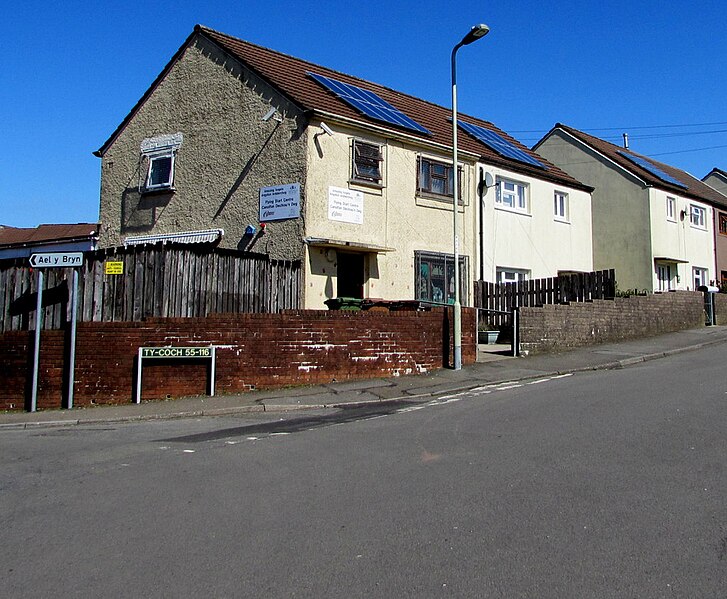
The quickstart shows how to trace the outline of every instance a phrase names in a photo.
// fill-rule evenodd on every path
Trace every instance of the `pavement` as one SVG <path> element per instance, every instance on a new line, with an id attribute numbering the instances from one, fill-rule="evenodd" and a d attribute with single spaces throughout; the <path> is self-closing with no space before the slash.
<path id="1" fill-rule="evenodd" d="M 481 346 L 477 363 L 464 366 L 461 370 L 441 369 L 427 374 L 331 383 L 322 385 L 289 388 L 210 397 L 202 396 L 117 405 L 23 412 L 0 412 L 0 430 L 118 423 L 148 420 L 233 415 L 257 412 L 288 412 L 296 410 L 353 408 L 364 405 L 411 401 L 426 401 L 436 396 L 464 391 L 478 387 L 584 371 L 622 368 L 647 361 L 727 342 L 727 326 L 713 326 L 665 334 L 654 337 L 583 347 L 566 352 L 520 357 L 505 356 L 508 346 Z"/>

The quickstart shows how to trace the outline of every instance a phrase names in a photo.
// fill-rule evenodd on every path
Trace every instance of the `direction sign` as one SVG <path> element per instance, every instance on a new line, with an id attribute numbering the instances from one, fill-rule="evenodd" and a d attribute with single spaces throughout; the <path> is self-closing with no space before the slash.
<path id="1" fill-rule="evenodd" d="M 30 265 L 35 268 L 51 268 L 78 267 L 83 265 L 83 252 L 57 252 L 55 253 L 39 253 L 30 255 Z"/>

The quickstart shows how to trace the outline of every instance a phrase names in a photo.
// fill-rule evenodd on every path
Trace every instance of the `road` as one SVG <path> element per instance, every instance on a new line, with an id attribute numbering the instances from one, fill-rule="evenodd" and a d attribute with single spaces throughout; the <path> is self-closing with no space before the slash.
<path id="1" fill-rule="evenodd" d="M 727 344 L 618 370 L 593 372 L 485 388 L 423 404 L 406 404 L 379 410 L 296 414 L 274 419 L 269 415 L 148 422 L 114 426 L 2 431 L 0 438 L 3 466 L 0 476 L 0 596 L 7 597 L 495 597 L 572 598 L 727 597 L 727 440 Z"/>

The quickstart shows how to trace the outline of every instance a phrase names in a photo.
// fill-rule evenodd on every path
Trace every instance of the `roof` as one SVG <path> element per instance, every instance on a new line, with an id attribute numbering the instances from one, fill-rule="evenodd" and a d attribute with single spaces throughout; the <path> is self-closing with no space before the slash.
<path id="1" fill-rule="evenodd" d="M 719 206 L 727 207 L 727 197 L 685 171 L 664 163 L 659 162 L 651 158 L 585 133 L 558 122 L 545 137 L 534 146 L 536 148 L 557 129 L 561 130 L 585 144 L 643 181 L 649 186 L 655 187 L 679 195 L 686 196 Z M 645 160 L 675 179 L 684 184 L 684 188 L 663 180 L 648 170 L 639 166 L 624 156 L 625 153 Z"/>
<path id="2" fill-rule="evenodd" d="M 99 231 L 99 223 L 78 223 L 76 224 L 42 224 L 35 228 L 0 227 L 0 247 L 7 246 L 18 246 L 41 245 L 53 243 L 97 239 Z"/>
<path id="3" fill-rule="evenodd" d="M 398 91 L 236 38 L 198 24 L 190 36 L 132 110 L 111 136 L 95 154 L 100 157 L 120 133 L 198 34 L 210 40 L 226 53 L 246 66 L 302 110 L 321 119 L 333 117 L 371 127 L 383 128 L 396 135 L 426 144 L 436 144 L 451 149 L 452 137 L 451 109 L 443 107 Z M 459 112 L 459 119 L 493 131 L 530 156 L 535 158 L 547 168 L 543 169 L 502 156 L 461 129 L 458 133 L 458 148 L 462 151 L 478 156 L 482 162 L 534 177 L 590 192 L 592 188 L 580 182 L 491 123 Z M 429 134 L 398 128 L 363 115 L 312 78 L 310 72 L 363 88 L 374 93 L 428 130 Z"/>
<path id="4" fill-rule="evenodd" d="M 727 180 L 727 171 L 725 171 L 716 167 L 715 167 L 702 179 L 703 181 L 708 177 L 713 174 L 718 176 L 726 180 Z"/>

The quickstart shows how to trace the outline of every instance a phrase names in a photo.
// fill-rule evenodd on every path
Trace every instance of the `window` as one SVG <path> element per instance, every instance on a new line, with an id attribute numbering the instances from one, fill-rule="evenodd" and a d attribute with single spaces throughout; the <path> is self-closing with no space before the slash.
<path id="1" fill-rule="evenodd" d="M 725 213 L 720 212 L 719 215 L 719 233 L 725 235 L 727 235 L 727 214 Z"/>
<path id="2" fill-rule="evenodd" d="M 419 157 L 418 180 L 418 190 L 425 193 L 452 198 L 454 185 L 452 165 L 432 160 L 424 157 Z M 459 187 L 458 200 L 462 198 L 461 187 L 460 183 Z M 458 171 L 461 183 L 461 167 Z"/>
<path id="3" fill-rule="evenodd" d="M 692 271 L 693 271 L 694 290 L 701 286 L 706 286 L 708 283 L 708 270 L 703 268 L 693 267 Z"/>
<path id="4" fill-rule="evenodd" d="M 696 227 L 706 229 L 706 208 L 692 204 L 690 207 L 690 221 L 692 225 Z"/>
<path id="5" fill-rule="evenodd" d="M 673 197 L 666 197 L 666 216 L 669 221 L 676 221 L 676 199 Z"/>
<path id="6" fill-rule="evenodd" d="M 567 221 L 569 217 L 569 207 L 568 194 L 562 192 L 556 191 L 554 194 L 554 215 L 556 220 Z"/>
<path id="7" fill-rule="evenodd" d="M 416 296 L 418 300 L 449 304 L 454 303 L 454 259 L 453 255 L 421 252 L 415 252 L 415 274 Z M 466 257 L 460 256 L 459 266 L 460 278 L 460 295 L 461 303 L 465 305 L 468 278 Z"/>
<path id="8" fill-rule="evenodd" d="M 172 134 L 165 134 L 143 140 L 140 147 L 142 160 L 146 159 L 146 174 L 143 187 L 140 191 L 149 191 L 173 189 L 176 153 L 183 141 L 183 134 L 180 132 Z M 142 167 L 139 172 L 145 172 Z"/>
<path id="9" fill-rule="evenodd" d="M 496 267 L 496 277 L 498 283 L 515 283 L 525 281 L 529 279 L 529 271 L 518 269 Z"/>
<path id="10" fill-rule="evenodd" d="M 353 139 L 352 147 L 352 180 L 377 184 L 381 184 L 382 180 L 381 171 L 381 150 L 378 145 Z"/>
<path id="11" fill-rule="evenodd" d="M 148 190 L 154 190 L 158 189 L 171 188 L 173 183 L 174 161 L 174 153 L 167 153 L 154 156 L 149 156 L 149 165 L 147 178 L 145 188 Z"/>
<path id="12" fill-rule="evenodd" d="M 497 185 L 496 204 L 500 207 L 520 212 L 528 213 L 527 185 L 509 180 L 503 179 L 499 179 Z"/>

